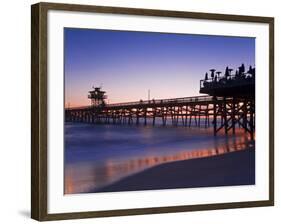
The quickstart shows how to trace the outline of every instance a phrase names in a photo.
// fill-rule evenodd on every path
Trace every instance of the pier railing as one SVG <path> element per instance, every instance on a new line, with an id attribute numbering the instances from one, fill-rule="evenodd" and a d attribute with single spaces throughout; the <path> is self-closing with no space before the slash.
<path id="1" fill-rule="evenodd" d="M 107 104 L 103 107 L 106 108 L 127 107 L 136 106 L 156 105 L 162 106 L 160 105 L 175 104 L 185 104 L 195 102 L 208 102 L 213 100 L 213 97 L 211 96 L 205 95 L 207 96 L 203 96 L 183 97 L 179 98 L 161 99 L 144 100 L 129 102 L 117 103 L 111 104 Z M 81 107 L 76 107 L 66 108 L 66 110 L 80 110 L 93 108 L 93 106 L 83 106 Z M 217 97 L 217 100 L 223 100 L 223 98 L 221 97 Z"/>
<path id="2" fill-rule="evenodd" d="M 179 98 L 161 99 L 155 99 L 143 101 L 142 100 L 138 101 L 121 103 L 109 104 L 108 103 L 107 107 L 116 107 L 125 106 L 144 105 L 152 105 L 150 104 L 157 105 L 175 103 L 182 103 L 201 102 L 210 101 L 214 98 L 211 96 L 197 96 L 195 97 L 185 97 Z"/>

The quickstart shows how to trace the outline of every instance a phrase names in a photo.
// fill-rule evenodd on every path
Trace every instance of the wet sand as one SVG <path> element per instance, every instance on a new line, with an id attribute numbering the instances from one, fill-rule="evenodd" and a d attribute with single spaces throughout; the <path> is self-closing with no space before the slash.
<path id="1" fill-rule="evenodd" d="M 110 192 L 129 191 L 146 190 L 167 189 L 184 188 L 201 187 L 222 186 L 251 185 L 255 184 L 255 150 L 254 147 L 243 150 L 215 156 L 203 158 L 172 162 L 156 166 L 145 170 L 139 173 L 132 175 L 103 188 L 91 192 Z"/>

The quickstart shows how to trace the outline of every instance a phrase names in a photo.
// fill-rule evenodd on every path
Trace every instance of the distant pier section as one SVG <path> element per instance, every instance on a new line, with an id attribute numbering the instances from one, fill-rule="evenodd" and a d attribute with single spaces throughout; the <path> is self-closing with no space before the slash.
<path id="1" fill-rule="evenodd" d="M 181 98 L 142 100 L 138 101 L 113 104 L 106 104 L 105 99 L 107 99 L 106 92 L 99 87 L 94 87 L 89 93 L 88 97 L 91 101 L 91 106 L 72 108 L 65 108 L 65 121 L 76 122 L 84 122 L 96 124 L 105 124 L 152 125 L 156 125 L 156 119 L 160 120 L 163 126 L 170 124 L 175 126 L 179 125 L 189 127 L 193 126 L 206 128 L 212 126 L 214 131 L 214 135 L 221 131 L 227 134 L 231 132 L 234 134 L 237 127 L 243 128 L 246 132 L 250 133 L 253 139 L 255 128 L 255 68 L 251 67 L 246 71 L 243 63 L 234 73 L 232 68 L 226 67 L 224 74 L 214 69 L 210 69 L 209 73 L 207 72 L 204 79 L 200 80 L 200 93 L 207 94 L 202 96 L 183 97 Z"/>

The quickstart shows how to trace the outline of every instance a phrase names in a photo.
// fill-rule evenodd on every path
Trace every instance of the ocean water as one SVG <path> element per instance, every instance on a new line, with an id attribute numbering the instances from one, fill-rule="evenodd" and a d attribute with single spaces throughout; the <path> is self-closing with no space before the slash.
<path id="1" fill-rule="evenodd" d="M 233 151 L 242 150 L 253 146 L 253 142 L 247 134 L 241 129 L 237 129 L 235 135 L 229 135 L 219 134 L 214 138 L 212 128 L 185 127 L 163 126 L 139 125 L 99 125 L 80 123 L 75 123 L 65 122 L 65 146 L 64 157 L 65 173 L 64 190 L 65 194 L 73 194 L 94 191 L 111 184 L 123 178 L 157 165 L 169 162 L 216 155 Z"/>

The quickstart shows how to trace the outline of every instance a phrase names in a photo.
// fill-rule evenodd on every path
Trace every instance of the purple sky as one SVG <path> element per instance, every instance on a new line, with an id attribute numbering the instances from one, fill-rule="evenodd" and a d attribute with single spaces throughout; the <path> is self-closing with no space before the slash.
<path id="1" fill-rule="evenodd" d="M 146 100 L 150 88 L 151 99 L 172 98 L 199 95 L 199 80 L 204 78 L 205 72 L 212 68 L 219 70 L 224 72 L 226 66 L 235 69 L 243 63 L 245 64 L 246 68 L 250 65 L 255 65 L 255 38 L 250 38 L 180 34 L 169 34 L 146 32 L 134 32 L 87 29 L 65 28 L 64 33 L 65 43 L 65 102 L 66 106 L 76 106 L 89 105 L 90 101 L 87 98 L 87 93 L 93 85 L 98 86 L 102 85 L 107 94 L 109 99 L 109 103 L 137 101 L 141 99 Z"/>

